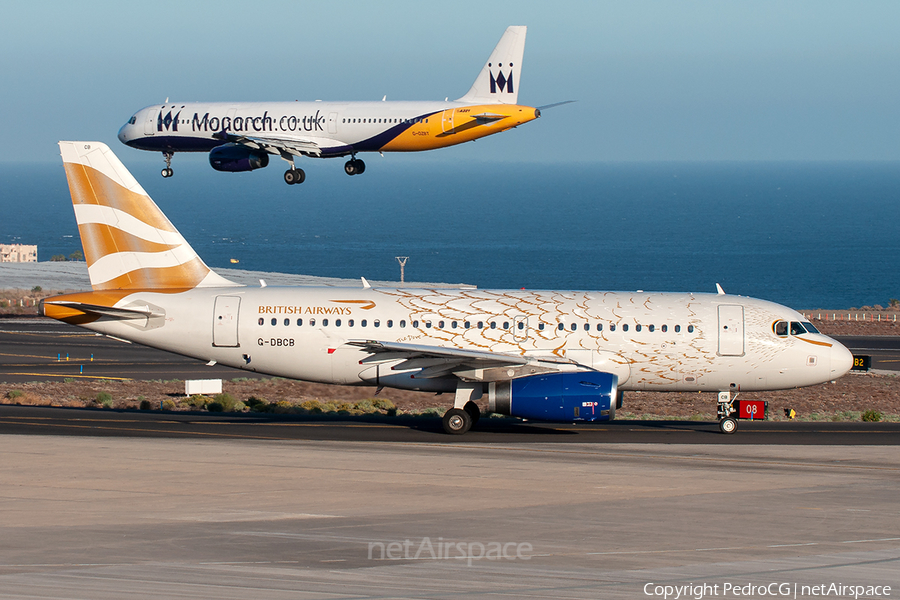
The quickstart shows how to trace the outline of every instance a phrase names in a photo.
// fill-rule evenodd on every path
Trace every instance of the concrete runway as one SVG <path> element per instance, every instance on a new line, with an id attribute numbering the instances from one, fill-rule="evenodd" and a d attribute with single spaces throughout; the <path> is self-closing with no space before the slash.
<path id="1" fill-rule="evenodd" d="M 794 586 L 840 584 L 900 588 L 900 507 L 896 501 L 900 468 L 899 446 L 822 446 L 493 443 L 438 444 L 434 443 L 240 439 L 220 437 L 156 438 L 0 434 L 0 598 L 399 598 L 641 598 L 656 585 L 709 584 L 724 598 L 724 586 L 784 584 L 793 597 Z"/>
<path id="2" fill-rule="evenodd" d="M 209 368 L 201 361 L 97 335 L 86 330 L 48 319 L 28 318 L 0 318 L 0 381 L 11 383 L 58 380 L 63 378 L 124 379 L 148 380 L 157 379 L 185 379 L 253 377 L 267 377 L 255 373 L 218 365 Z M 872 355 L 872 369 L 900 371 L 900 336 L 848 336 L 836 338 L 857 354 Z"/>

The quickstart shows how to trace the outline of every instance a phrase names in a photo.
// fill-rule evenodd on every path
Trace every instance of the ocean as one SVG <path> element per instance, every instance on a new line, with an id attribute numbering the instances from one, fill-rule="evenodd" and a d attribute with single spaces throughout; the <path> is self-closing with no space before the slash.
<path id="1" fill-rule="evenodd" d="M 396 256 L 408 256 L 406 280 L 473 284 L 483 288 L 677 291 L 714 292 L 718 282 L 727 292 L 772 300 L 800 309 L 862 307 L 900 298 L 900 271 L 895 260 L 900 254 L 900 162 L 797 163 L 527 163 L 458 161 L 455 154 L 364 156 L 368 169 L 362 176 L 346 177 L 342 160 L 300 160 L 308 181 L 291 187 L 282 183 L 282 160 L 249 174 L 214 173 L 203 155 L 175 155 L 173 179 L 161 179 L 162 160 L 135 162 L 136 151 L 118 147 L 113 149 L 209 266 L 334 277 L 400 280 Z M 40 260 L 81 250 L 61 163 L 0 164 L 0 243 L 37 243 Z"/>

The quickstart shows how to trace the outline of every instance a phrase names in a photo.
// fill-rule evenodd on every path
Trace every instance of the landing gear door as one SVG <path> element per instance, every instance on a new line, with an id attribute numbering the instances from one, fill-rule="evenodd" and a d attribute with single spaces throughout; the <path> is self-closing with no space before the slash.
<path id="1" fill-rule="evenodd" d="M 744 313 L 743 306 L 739 305 L 718 305 L 718 354 L 721 356 L 742 356 L 744 353 Z"/>
<path id="2" fill-rule="evenodd" d="M 213 346 L 220 347 L 239 347 L 238 332 L 238 321 L 240 302 L 240 297 L 236 296 L 217 296 L 215 302 L 213 326 Z"/>

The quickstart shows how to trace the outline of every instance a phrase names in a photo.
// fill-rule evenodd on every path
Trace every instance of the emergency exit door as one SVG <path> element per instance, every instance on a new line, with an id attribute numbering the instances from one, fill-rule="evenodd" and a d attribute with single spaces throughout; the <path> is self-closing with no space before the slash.
<path id="1" fill-rule="evenodd" d="M 217 296 L 215 301 L 213 329 L 213 346 L 220 347 L 239 347 L 238 332 L 238 319 L 240 303 L 240 297 L 236 296 Z"/>

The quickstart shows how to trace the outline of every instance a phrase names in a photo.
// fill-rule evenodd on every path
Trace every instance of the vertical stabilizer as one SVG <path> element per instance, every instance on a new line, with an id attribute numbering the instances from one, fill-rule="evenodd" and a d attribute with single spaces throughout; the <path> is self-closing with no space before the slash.
<path id="1" fill-rule="evenodd" d="M 238 285 L 221 277 L 208 268 L 110 149 L 101 142 L 63 142 L 59 143 L 92 287 L 96 291 L 123 289 L 181 290 L 199 287 Z"/>
<path id="2" fill-rule="evenodd" d="M 494 103 L 517 104 L 517 100 L 527 27 L 523 26 L 509 26 L 505 32 L 467 94 L 457 100 L 461 102 L 474 103 Z"/>

